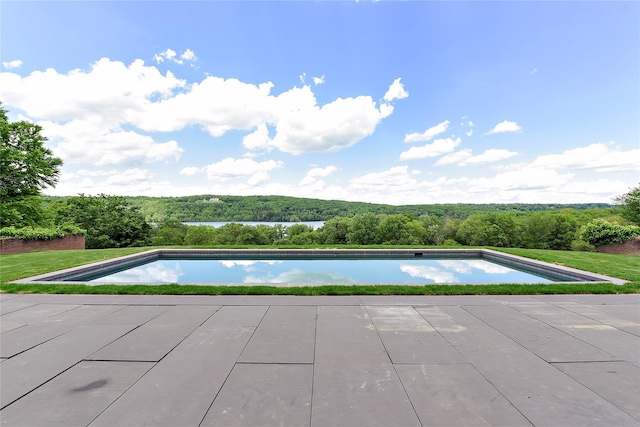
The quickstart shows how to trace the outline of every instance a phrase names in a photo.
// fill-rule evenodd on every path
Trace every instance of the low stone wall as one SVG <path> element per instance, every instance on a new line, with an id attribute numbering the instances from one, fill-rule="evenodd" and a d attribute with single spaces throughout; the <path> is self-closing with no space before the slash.
<path id="1" fill-rule="evenodd" d="M 597 252 L 617 254 L 636 255 L 640 255 L 640 236 L 626 242 L 611 244 L 612 245 L 599 246 L 595 248 Z"/>
<path id="2" fill-rule="evenodd" d="M 0 239 L 0 255 L 22 253 L 38 251 L 59 250 L 85 249 L 85 236 L 83 235 L 68 234 L 68 235 L 62 238 L 58 238 L 51 240 L 24 240 L 16 238 L 4 238 Z"/>

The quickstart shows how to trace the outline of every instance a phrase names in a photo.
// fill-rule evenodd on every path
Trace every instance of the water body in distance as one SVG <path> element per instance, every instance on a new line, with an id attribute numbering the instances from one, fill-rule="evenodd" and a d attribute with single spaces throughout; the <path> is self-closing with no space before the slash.
<path id="1" fill-rule="evenodd" d="M 265 225 L 273 227 L 277 224 L 280 224 L 286 227 L 289 227 L 293 225 L 300 224 L 310 226 L 315 230 L 321 228 L 324 224 L 325 221 L 313 221 L 291 222 L 264 222 L 242 221 L 218 221 L 214 222 L 183 222 L 183 224 L 191 226 L 195 226 L 202 225 L 212 226 L 217 228 L 229 224 L 233 223 L 243 225 L 254 226 L 261 225 Z"/>
<path id="2" fill-rule="evenodd" d="M 352 285 L 357 284 L 400 284 L 411 285 L 441 283 L 453 284 L 462 283 L 546 283 L 563 280 L 552 277 L 546 278 L 480 259 L 351 259 L 347 260 L 331 259 L 300 259 L 290 260 L 282 259 L 262 260 L 238 259 L 216 260 L 204 259 L 188 260 L 159 260 L 91 280 L 95 283 L 172 283 L 254 285 L 259 284 L 280 286 L 338 284 Z"/>

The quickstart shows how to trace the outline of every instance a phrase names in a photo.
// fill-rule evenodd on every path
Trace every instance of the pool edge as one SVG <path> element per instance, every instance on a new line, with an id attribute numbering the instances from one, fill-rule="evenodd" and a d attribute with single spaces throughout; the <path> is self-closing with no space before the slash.
<path id="1" fill-rule="evenodd" d="M 301 254 L 319 256 L 326 258 L 335 257 L 338 253 L 342 256 L 360 256 L 373 253 L 378 255 L 393 256 L 407 256 L 427 253 L 432 254 L 476 257 L 490 261 L 504 261 L 528 269 L 543 271 L 550 271 L 565 276 L 569 276 L 580 280 L 568 282 L 573 284 L 588 283 L 609 283 L 620 285 L 627 283 L 625 280 L 577 269 L 484 248 L 472 249 L 156 249 L 65 269 L 13 281 L 10 283 L 21 284 L 86 284 L 86 281 L 70 281 L 63 278 L 89 272 L 96 272 L 109 269 L 114 265 L 134 264 L 144 260 L 153 260 L 168 256 L 184 255 L 205 257 L 214 254 L 221 256 L 237 255 L 250 256 L 276 254 L 280 256 L 293 256 Z M 144 285 L 149 283 L 131 282 L 118 284 L 125 285 L 135 284 Z M 225 284 L 212 282 L 211 286 L 224 286 Z M 210 283 L 197 283 L 204 286 Z M 439 283 L 428 283 L 432 285 Z"/>

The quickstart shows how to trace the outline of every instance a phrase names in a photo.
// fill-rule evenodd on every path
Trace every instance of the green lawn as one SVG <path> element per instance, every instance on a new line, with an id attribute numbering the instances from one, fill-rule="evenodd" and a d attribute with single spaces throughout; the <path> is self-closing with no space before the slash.
<path id="1" fill-rule="evenodd" d="M 562 251 L 492 248 L 500 251 L 606 275 L 630 281 L 626 285 L 600 284 L 566 284 L 562 283 L 521 285 L 515 284 L 483 285 L 435 285 L 413 286 L 384 285 L 374 286 L 318 286 L 281 288 L 265 286 L 213 286 L 169 285 L 150 286 L 138 285 L 107 285 L 91 286 L 72 284 L 64 285 L 16 284 L 6 283 L 14 280 L 143 251 L 153 248 L 126 248 L 118 249 L 36 252 L 32 253 L 0 256 L 0 293 L 80 293 L 103 294 L 169 294 L 248 295 L 401 295 L 421 295 L 520 294 L 631 293 L 640 293 L 640 256 Z"/>

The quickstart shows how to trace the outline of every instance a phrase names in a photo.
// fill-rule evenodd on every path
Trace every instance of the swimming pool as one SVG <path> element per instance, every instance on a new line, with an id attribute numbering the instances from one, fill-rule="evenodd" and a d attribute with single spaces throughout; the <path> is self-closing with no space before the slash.
<path id="1" fill-rule="evenodd" d="M 16 281 L 22 283 L 148 284 L 176 283 L 181 284 L 226 285 L 311 286 L 333 284 L 354 285 L 395 284 L 399 285 L 454 284 L 584 282 L 611 282 L 621 284 L 621 280 L 485 249 L 442 249 L 339 250 L 329 249 L 300 250 L 282 249 L 254 250 L 227 250 L 159 249 Z"/>

